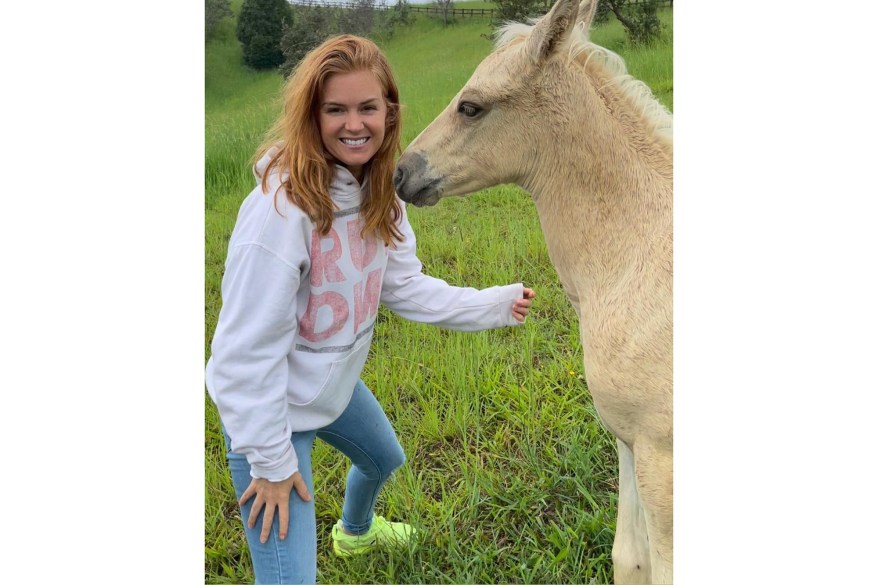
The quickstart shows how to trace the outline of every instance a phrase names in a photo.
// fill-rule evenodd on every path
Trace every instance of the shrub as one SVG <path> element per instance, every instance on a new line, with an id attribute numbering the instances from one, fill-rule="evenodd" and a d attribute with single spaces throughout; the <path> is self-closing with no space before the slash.
<path id="1" fill-rule="evenodd" d="M 388 39 L 393 37 L 397 27 L 410 25 L 414 22 L 415 16 L 411 10 L 409 3 L 405 0 L 398 0 L 396 4 L 391 8 L 379 12 L 380 17 L 379 24 L 379 31 L 382 36 Z"/>
<path id="2" fill-rule="evenodd" d="M 284 60 L 281 44 L 285 26 L 289 26 L 293 23 L 292 10 L 286 0 L 244 0 L 238 19 L 236 34 L 238 39 L 242 44 L 244 60 L 247 65 L 255 69 L 269 69 L 279 66 Z"/>
<path id="3" fill-rule="evenodd" d="M 280 69 L 284 77 L 288 77 L 306 54 L 330 36 L 346 33 L 366 37 L 373 37 L 380 35 L 386 38 L 391 38 L 397 26 L 410 24 L 414 19 L 411 15 L 407 2 L 400 0 L 392 9 L 380 10 L 375 9 L 373 0 L 357 0 L 355 7 L 346 9 L 320 6 L 305 6 L 293 5 L 293 15 L 292 23 L 285 27 L 281 42 L 281 48 L 284 59 Z"/>
<path id="4" fill-rule="evenodd" d="M 374 7 L 374 0 L 353 0 L 353 7 L 338 11 L 338 31 L 364 37 L 368 37 L 372 32 L 376 11 Z"/>
<path id="5" fill-rule="evenodd" d="M 304 56 L 327 38 L 340 32 L 337 23 L 337 9 L 326 7 L 314 7 L 294 6 L 294 15 L 293 22 L 285 28 L 281 42 L 281 48 L 283 56 L 283 63 L 279 68 L 286 79 Z"/>
<path id="6" fill-rule="evenodd" d="M 230 6 L 230 0 L 205 0 L 205 40 L 209 39 L 213 36 L 220 21 L 233 15 Z"/>

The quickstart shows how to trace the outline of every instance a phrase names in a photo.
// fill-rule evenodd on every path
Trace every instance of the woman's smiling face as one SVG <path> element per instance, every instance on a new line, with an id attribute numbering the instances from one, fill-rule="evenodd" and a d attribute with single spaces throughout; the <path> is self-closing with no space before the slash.
<path id="1" fill-rule="evenodd" d="M 326 80 L 319 107 L 319 124 L 322 141 L 327 151 L 341 164 L 348 168 L 360 183 L 363 179 L 363 166 L 370 161 L 380 148 L 384 139 L 387 109 L 380 83 L 372 72 L 363 70 L 333 75 Z"/>

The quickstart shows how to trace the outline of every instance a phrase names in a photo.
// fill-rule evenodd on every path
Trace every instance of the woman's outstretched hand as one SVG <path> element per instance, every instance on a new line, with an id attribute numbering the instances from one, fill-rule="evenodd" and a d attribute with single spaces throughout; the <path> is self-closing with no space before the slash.
<path id="1" fill-rule="evenodd" d="M 265 543 L 268 539 L 276 508 L 278 512 L 279 526 L 279 536 L 281 540 L 286 538 L 289 525 L 289 502 L 290 492 L 295 489 L 299 497 L 304 501 L 310 501 L 311 496 L 303 479 L 300 472 L 296 471 L 290 478 L 279 482 L 272 482 L 266 479 L 260 479 L 254 478 L 239 500 L 239 505 L 244 505 L 251 497 L 255 497 L 248 520 L 248 525 L 251 529 L 255 527 L 259 512 L 265 507 L 265 512 L 260 537 L 260 542 Z"/>
<path id="2" fill-rule="evenodd" d="M 532 304 L 532 300 L 536 295 L 532 289 L 524 288 L 523 294 L 523 298 L 516 300 L 512 308 L 513 316 L 518 322 L 524 322 L 528 314 L 530 308 Z"/>

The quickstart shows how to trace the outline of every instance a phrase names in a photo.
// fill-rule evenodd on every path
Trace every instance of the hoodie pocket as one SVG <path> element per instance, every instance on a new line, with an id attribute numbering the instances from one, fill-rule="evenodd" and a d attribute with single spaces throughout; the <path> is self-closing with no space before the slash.
<path id="1" fill-rule="evenodd" d="M 371 336 L 367 336 L 356 346 L 337 360 L 321 364 L 315 363 L 326 355 L 297 352 L 290 361 L 290 374 L 292 382 L 288 394 L 288 402 L 298 407 L 320 406 L 329 407 L 337 400 L 345 403 L 359 377 L 368 354 Z"/>

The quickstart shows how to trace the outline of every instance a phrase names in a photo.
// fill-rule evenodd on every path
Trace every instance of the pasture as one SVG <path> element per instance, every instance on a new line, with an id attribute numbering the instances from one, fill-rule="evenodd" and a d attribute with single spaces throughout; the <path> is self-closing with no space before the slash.
<path id="1" fill-rule="evenodd" d="M 599 423 L 584 379 L 577 321 L 548 257 L 534 206 L 527 194 L 515 187 L 500 186 L 469 197 L 445 199 L 436 208 L 407 208 L 418 239 L 418 252 L 427 273 L 457 285 L 481 287 L 520 281 L 538 292 L 528 322 L 522 327 L 476 333 L 449 332 L 403 320 L 381 307 L 364 380 L 384 406 L 409 459 L 384 489 L 376 511 L 392 520 L 404 520 L 418 526 L 423 536 L 419 549 L 344 560 L 332 556 L 328 532 L 340 514 L 346 468 L 343 457 L 318 441 L 313 455 L 318 533 L 318 579 L 324 583 L 603 583 L 612 581 L 611 553 L 616 512 L 616 442 Z M 220 37 L 206 45 L 205 88 L 205 361 L 221 301 L 219 291 L 227 243 L 240 202 L 254 186 L 249 159 L 279 110 L 280 75 L 245 71 L 231 25 L 227 21 Z M 442 110 L 491 48 L 488 19 L 460 19 L 451 27 L 421 16 L 413 26 L 380 43 L 390 59 L 399 83 L 404 115 L 403 148 Z M 245 541 L 227 471 L 216 411 L 205 392 L 205 582 L 230 583 L 253 581 Z M 592 32 L 592 40 L 623 55 L 631 73 L 646 82 L 667 106 L 673 108 L 672 13 L 665 9 L 666 38 L 654 47 L 628 48 L 622 28 L 615 20 Z"/>

